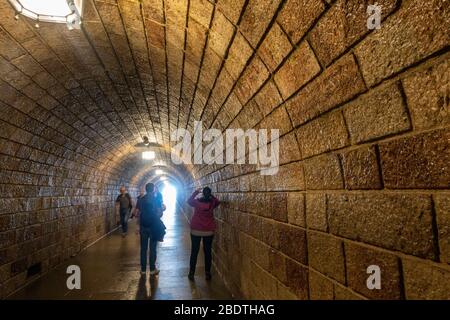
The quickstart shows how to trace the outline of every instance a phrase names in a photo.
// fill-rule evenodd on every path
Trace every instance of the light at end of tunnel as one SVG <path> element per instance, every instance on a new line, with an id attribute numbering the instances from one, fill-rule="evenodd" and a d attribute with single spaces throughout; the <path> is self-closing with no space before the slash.
<path id="1" fill-rule="evenodd" d="M 156 175 L 160 175 L 164 174 L 163 170 L 157 169 L 155 172 Z"/>
<path id="2" fill-rule="evenodd" d="M 166 181 L 161 187 L 161 193 L 163 197 L 163 201 L 166 206 L 166 211 L 164 212 L 163 219 L 167 219 L 164 221 L 168 222 L 173 218 L 176 211 L 177 194 L 177 190 L 175 186 Z"/>
<path id="3" fill-rule="evenodd" d="M 149 160 L 154 159 L 155 157 L 155 152 L 153 151 L 146 151 L 142 153 L 142 159 Z"/>

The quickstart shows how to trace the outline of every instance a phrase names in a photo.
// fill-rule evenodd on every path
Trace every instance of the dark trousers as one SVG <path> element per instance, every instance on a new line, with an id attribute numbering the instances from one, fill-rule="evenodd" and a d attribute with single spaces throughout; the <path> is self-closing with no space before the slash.
<path id="1" fill-rule="evenodd" d="M 128 215 L 129 209 L 127 208 L 125 209 L 121 208 L 120 211 L 120 222 L 123 234 L 124 233 L 126 233 L 128 229 Z"/>
<path id="2" fill-rule="evenodd" d="M 156 264 L 155 266 L 157 255 L 157 243 L 158 243 L 157 239 L 152 240 L 151 236 L 151 232 L 150 228 L 148 228 L 141 226 L 140 229 L 141 254 L 141 271 L 146 271 L 147 263 L 148 251 L 149 243 L 150 241 L 150 258 L 149 256 L 150 271 L 156 270 Z"/>
<path id="3" fill-rule="evenodd" d="M 212 248 L 213 236 L 196 236 L 191 234 L 191 245 L 190 268 L 190 273 L 194 275 L 196 269 L 197 259 L 200 247 L 200 243 L 203 237 L 203 246 L 205 262 L 205 273 L 211 273 L 212 253 Z"/>

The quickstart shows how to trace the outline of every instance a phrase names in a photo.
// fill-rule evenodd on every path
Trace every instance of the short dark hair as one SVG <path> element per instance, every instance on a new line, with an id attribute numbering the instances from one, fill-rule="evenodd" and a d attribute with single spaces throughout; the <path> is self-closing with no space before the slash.
<path id="1" fill-rule="evenodd" d="M 204 187 L 202 192 L 205 197 L 206 197 L 210 196 L 212 192 L 211 188 L 207 187 Z"/>
<path id="2" fill-rule="evenodd" d="M 152 192 L 154 191 L 155 185 L 152 183 L 147 183 L 145 187 L 147 193 L 148 192 Z"/>

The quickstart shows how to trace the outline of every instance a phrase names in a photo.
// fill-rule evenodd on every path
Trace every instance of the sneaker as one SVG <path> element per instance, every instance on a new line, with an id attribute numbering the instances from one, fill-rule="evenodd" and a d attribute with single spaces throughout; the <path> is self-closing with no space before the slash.
<path id="1" fill-rule="evenodd" d="M 193 273 L 189 273 L 188 278 L 190 281 L 194 281 L 195 280 L 194 275 Z"/>
<path id="2" fill-rule="evenodd" d="M 127 234 L 128 233 L 122 233 L 122 237 L 125 238 Z"/>
<path id="3" fill-rule="evenodd" d="M 161 272 L 160 271 L 159 269 L 155 269 L 150 271 L 150 275 L 157 275 Z"/>
<path id="4" fill-rule="evenodd" d="M 146 271 L 140 271 L 140 275 L 142 276 L 146 275 Z"/>
<path id="5" fill-rule="evenodd" d="M 211 280 L 212 276 L 211 277 L 211 273 L 207 272 L 205 275 L 206 280 L 209 280 L 207 281 Z"/>

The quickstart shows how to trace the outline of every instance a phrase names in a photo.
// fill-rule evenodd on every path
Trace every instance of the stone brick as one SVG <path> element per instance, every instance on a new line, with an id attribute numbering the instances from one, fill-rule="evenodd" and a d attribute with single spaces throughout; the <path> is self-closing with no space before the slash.
<path id="1" fill-rule="evenodd" d="M 281 283 L 279 282 L 276 283 L 277 287 L 276 298 L 278 300 L 296 300 L 298 299 L 296 295 L 287 287 Z"/>
<path id="2" fill-rule="evenodd" d="M 33 82 L 22 89 L 23 93 L 28 97 L 36 101 L 40 99 L 46 95 L 46 92 L 41 88 L 35 84 Z"/>
<path id="3" fill-rule="evenodd" d="M 348 145 L 348 135 L 343 116 L 341 112 L 337 111 L 328 114 L 321 117 L 298 128 L 296 132 L 302 157 L 306 158 L 332 150 L 338 149 Z"/>
<path id="4" fill-rule="evenodd" d="M 309 287 L 308 280 L 308 269 L 301 265 L 290 259 L 286 259 L 286 272 L 289 276 L 289 278 L 285 284 L 300 300 L 304 300 L 308 299 L 308 290 L 309 292 L 308 285 Z"/>
<path id="5" fill-rule="evenodd" d="M 265 176 L 259 174 L 259 173 L 255 173 L 251 175 L 250 180 L 250 187 L 251 191 L 264 191 L 266 190 L 265 181 Z"/>
<path id="6" fill-rule="evenodd" d="M 280 95 L 276 86 L 273 81 L 268 81 L 263 87 L 255 96 L 255 100 L 264 116 L 265 116 L 272 112 L 273 109 L 282 103 L 282 99 Z"/>
<path id="7" fill-rule="evenodd" d="M 234 24 L 236 24 L 240 16 L 245 0 L 219 0 L 217 3 L 217 7 L 219 11 L 220 11 Z"/>
<path id="8" fill-rule="evenodd" d="M 382 137 L 388 135 L 398 133 L 410 129 L 410 123 L 402 98 L 398 85 L 394 84 L 386 87 L 382 87 L 371 91 L 367 94 L 359 97 L 344 107 L 344 114 L 349 130 L 351 139 L 353 143 L 358 143 Z"/>
<path id="9" fill-rule="evenodd" d="M 34 81 L 41 87 L 45 89 L 52 87 L 57 84 L 57 82 L 49 73 L 45 72 L 41 72 L 33 77 L 33 81 Z"/>
<path id="10" fill-rule="evenodd" d="M 274 71 L 282 61 L 288 54 L 293 48 L 288 39 L 286 35 L 277 23 L 274 24 L 259 48 L 258 53 L 270 71 Z"/>
<path id="11" fill-rule="evenodd" d="M 436 216 L 438 231 L 440 261 L 444 263 L 450 264 L 450 194 L 439 194 L 434 196 L 434 201 L 436 213 Z"/>
<path id="12" fill-rule="evenodd" d="M 444 59 L 413 73 L 406 77 L 402 81 L 414 127 L 419 129 L 423 129 L 446 125 L 450 124 L 450 104 L 448 94 L 450 87 L 450 78 L 449 74 L 450 66 L 449 55 L 447 54 Z"/>
<path id="13" fill-rule="evenodd" d="M 309 266 L 329 277 L 334 279 L 341 283 L 345 284 L 345 272 L 344 253 L 342 241 L 332 237 L 333 236 L 308 231 L 308 256 Z"/>
<path id="14" fill-rule="evenodd" d="M 334 296 L 334 286 L 332 282 L 320 274 L 314 271 L 310 270 L 309 273 L 309 298 L 312 300 L 333 300 Z"/>
<path id="15" fill-rule="evenodd" d="M 306 224 L 309 229 L 315 229 L 323 231 L 327 231 L 328 227 L 327 221 L 326 202 L 326 196 L 323 194 L 317 194 L 308 193 L 306 196 Z"/>
<path id="16" fill-rule="evenodd" d="M 11 61 L 13 64 L 25 74 L 31 77 L 43 71 L 43 68 L 29 55 L 23 55 Z"/>
<path id="17" fill-rule="evenodd" d="M 189 11 L 189 15 L 196 20 L 205 27 L 209 26 L 210 21 L 213 11 L 214 6 L 209 1 L 205 0 L 191 0 L 190 3 Z"/>
<path id="18" fill-rule="evenodd" d="M 275 193 L 270 195 L 271 211 L 271 215 L 274 220 L 282 221 L 283 222 L 287 222 L 288 220 L 287 197 L 287 193 Z"/>
<path id="19" fill-rule="evenodd" d="M 385 187 L 398 189 L 399 188 L 448 188 L 450 185 L 450 129 L 442 129 L 403 138 L 380 144 L 381 165 Z"/>
<path id="20" fill-rule="evenodd" d="M 367 27 L 367 9 L 368 5 L 376 3 L 382 7 L 382 19 L 384 19 L 397 7 L 398 0 L 386 0 L 378 1 L 372 0 L 364 2 L 356 0 L 338 0 L 324 15 L 319 21 L 310 34 L 311 43 L 320 60 L 324 65 L 328 65 L 332 61 L 358 40 L 370 31 Z"/>
<path id="21" fill-rule="evenodd" d="M 303 173 L 303 166 L 299 163 L 293 163 L 281 166 L 276 174 L 266 176 L 266 185 L 268 189 L 273 191 L 280 190 L 304 190 L 305 186 L 304 178 Z"/>
<path id="22" fill-rule="evenodd" d="M 295 134 L 295 130 L 281 137 L 279 141 L 279 145 L 283 147 L 282 152 L 280 152 L 280 156 L 279 160 L 280 164 L 284 164 L 299 160 L 301 156 L 299 148 Z"/>
<path id="23" fill-rule="evenodd" d="M 215 12 L 214 18 L 209 37 L 209 44 L 214 51 L 221 57 L 224 57 L 228 46 L 232 38 L 234 31 L 234 26 L 219 12 Z"/>
<path id="24" fill-rule="evenodd" d="M 278 230 L 279 237 L 280 241 L 280 251 L 282 252 L 291 258 L 296 260 L 303 264 L 307 265 L 307 256 L 306 249 L 307 251 L 306 238 L 306 231 L 298 227 L 291 226 L 283 224 L 280 224 Z M 289 272 L 286 273 L 289 275 Z"/>
<path id="25" fill-rule="evenodd" d="M 288 114 L 284 106 L 280 106 L 272 111 L 271 113 L 267 115 L 255 129 L 261 130 L 262 129 L 272 130 L 275 128 L 279 130 L 279 135 L 282 136 L 286 134 L 292 130 L 291 122 Z M 255 113 L 253 113 L 252 116 L 255 117 Z M 245 107 L 248 108 L 248 106 Z"/>
<path id="26" fill-rule="evenodd" d="M 286 2 L 277 18 L 277 20 L 288 34 L 294 43 L 297 43 L 302 38 L 318 16 L 324 11 L 325 7 L 324 3 L 319 0 L 288 0 Z"/>
<path id="27" fill-rule="evenodd" d="M 437 266 L 415 260 L 406 259 L 402 259 L 405 291 L 406 300 L 422 300 L 426 299 L 435 300 L 450 300 L 450 273 L 448 269 L 440 268 Z"/>
<path id="28" fill-rule="evenodd" d="M 253 51 L 251 47 L 245 38 L 239 33 L 237 33 L 229 50 L 228 56 L 225 65 L 225 67 L 233 79 L 237 79 L 240 74 L 245 66 Z"/>
<path id="29" fill-rule="evenodd" d="M 236 94 L 240 101 L 243 105 L 247 103 L 249 99 L 253 96 L 264 82 L 269 76 L 268 70 L 267 69 L 259 58 L 255 56 L 255 57 L 244 71 L 241 77 L 236 86 Z"/>
<path id="30" fill-rule="evenodd" d="M 305 184 L 307 190 L 314 190 L 339 189 L 343 189 L 344 186 L 339 160 L 336 154 L 328 154 L 327 155 L 316 157 L 306 161 L 304 164 L 305 176 Z"/>
<path id="31" fill-rule="evenodd" d="M 11 264 L 11 275 L 13 276 L 18 274 L 26 270 L 28 265 L 27 263 L 27 259 L 26 258 L 22 258 L 22 259 L 16 261 Z"/>
<path id="32" fill-rule="evenodd" d="M 13 41 L 7 33 L 2 29 L 0 31 L 0 54 L 6 58 L 7 60 L 11 60 L 25 54 L 25 51 L 19 46 L 13 42 Z"/>
<path id="33" fill-rule="evenodd" d="M 409 0 L 402 3 L 400 10 L 382 24 L 382 28 L 373 33 L 356 46 L 355 52 L 361 67 L 364 78 L 369 86 L 371 86 L 425 58 L 448 45 L 450 41 L 450 35 L 442 26 L 447 25 L 450 18 L 449 11 L 444 9 L 446 2 L 445 0 L 434 0 L 424 3 L 419 0 Z"/>
<path id="34" fill-rule="evenodd" d="M 337 300 L 364 300 L 363 298 L 355 293 L 349 289 L 345 287 L 339 285 L 335 285 L 334 288 L 334 299 Z"/>
<path id="35" fill-rule="evenodd" d="M 252 254 L 251 256 L 256 263 L 262 268 L 266 270 L 271 270 L 269 269 L 270 263 L 269 256 L 271 249 L 269 246 L 265 245 L 258 241 L 254 240 L 253 242 L 252 240 Z"/>
<path id="36" fill-rule="evenodd" d="M 305 41 L 299 46 L 276 73 L 274 79 L 284 99 L 289 97 L 298 89 L 319 73 L 321 69 L 307 41 Z"/>
<path id="37" fill-rule="evenodd" d="M 378 300 L 382 299 L 397 300 L 402 299 L 402 293 L 400 269 L 400 260 L 393 255 L 380 251 L 378 251 L 347 242 L 344 245 L 346 264 L 347 283 L 349 287 L 367 297 Z M 369 276 L 367 269 L 370 265 L 375 265 L 380 268 L 381 276 L 381 289 L 368 289 L 366 283 Z"/>
<path id="38" fill-rule="evenodd" d="M 1 75 L 1 78 L 5 81 L 11 86 L 18 90 L 20 90 L 30 84 L 30 79 L 23 74 L 20 70 L 16 69 L 13 70 L 7 73 Z"/>
<path id="39" fill-rule="evenodd" d="M 349 100 L 359 94 L 365 91 L 365 86 L 357 66 L 354 56 L 349 53 L 333 64 L 320 75 L 303 88 L 299 93 L 289 100 L 286 107 L 292 119 L 294 126 L 297 126 L 324 113 L 332 108 Z"/>
<path id="40" fill-rule="evenodd" d="M 342 164 L 344 172 L 346 188 L 351 190 L 358 189 L 381 189 L 382 187 L 377 160 L 376 150 L 372 145 L 368 147 L 363 147 L 343 153 L 342 156 Z"/>
<path id="41" fill-rule="evenodd" d="M 304 194 L 300 193 L 295 193 L 291 192 L 288 193 L 287 204 L 288 222 L 291 224 L 303 227 L 306 227 L 305 220 L 305 198 Z"/>
<path id="42" fill-rule="evenodd" d="M 259 239 L 261 238 L 261 234 L 262 226 L 261 228 L 262 220 L 260 217 L 254 215 L 250 215 L 248 216 L 249 220 L 249 234 L 254 237 Z"/>
<path id="43" fill-rule="evenodd" d="M 240 30 L 252 46 L 254 49 L 258 43 L 263 35 L 280 3 L 280 0 L 261 1 L 255 0 L 250 0 L 242 17 L 240 25 Z"/>
<path id="44" fill-rule="evenodd" d="M 273 250 L 272 249 L 269 253 L 269 269 L 275 277 L 281 281 L 281 282 L 286 283 L 287 281 L 286 264 L 286 260 L 289 258 L 285 258 L 282 254 L 277 251 Z"/>
<path id="45" fill-rule="evenodd" d="M 408 195 L 385 193 L 375 194 L 327 194 L 328 202 L 327 210 L 330 232 L 339 236 L 410 254 L 429 259 L 435 259 L 435 249 L 433 245 L 431 202 L 430 196 L 418 194 Z"/>

